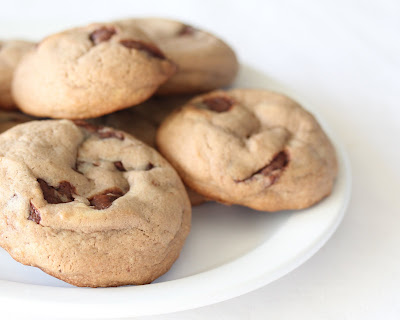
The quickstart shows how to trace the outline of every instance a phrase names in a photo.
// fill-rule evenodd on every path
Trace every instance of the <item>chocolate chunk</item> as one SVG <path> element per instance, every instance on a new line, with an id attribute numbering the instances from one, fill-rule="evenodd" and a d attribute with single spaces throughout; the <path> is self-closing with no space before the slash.
<path id="1" fill-rule="evenodd" d="M 243 182 L 248 181 L 254 178 L 255 175 L 262 175 L 270 178 L 270 185 L 271 185 L 276 182 L 288 164 L 289 163 L 289 159 L 287 154 L 285 151 L 281 151 L 274 157 L 270 163 L 256 172 L 254 173 L 249 177 L 242 180 L 235 181 L 238 182 Z"/>
<path id="2" fill-rule="evenodd" d="M 120 197 L 119 195 L 107 194 L 105 195 L 97 195 L 93 197 L 90 201 L 90 205 L 93 206 L 94 206 L 94 208 L 98 210 L 102 210 L 107 208 L 110 207 L 113 201 Z"/>
<path id="3" fill-rule="evenodd" d="M 98 210 L 102 210 L 107 208 L 110 207 L 115 200 L 124 195 L 123 191 L 121 189 L 117 188 L 110 188 L 112 189 L 107 189 L 102 192 L 102 193 L 95 195 L 89 199 L 90 205 L 94 207 L 94 208 Z"/>
<path id="4" fill-rule="evenodd" d="M 210 110 L 214 111 L 219 113 L 229 111 L 232 107 L 234 104 L 234 102 L 232 98 L 221 96 L 223 97 L 213 97 L 204 99 L 203 102 Z"/>
<path id="5" fill-rule="evenodd" d="M 151 162 L 149 163 L 148 163 L 144 169 L 146 171 L 148 171 L 154 168 L 154 166 Z"/>
<path id="6" fill-rule="evenodd" d="M 115 34 L 116 34 L 116 32 L 115 28 L 111 27 L 102 27 L 94 31 L 90 34 L 89 38 L 92 42 L 92 43 L 96 45 L 102 42 L 107 41 Z"/>
<path id="7" fill-rule="evenodd" d="M 92 133 L 96 133 L 99 129 L 100 127 L 93 124 L 89 123 L 84 120 L 73 120 L 73 121 L 75 125 L 83 128 Z"/>
<path id="8" fill-rule="evenodd" d="M 125 172 L 126 170 L 121 161 L 117 161 L 113 163 L 115 164 L 113 165 L 117 168 L 116 169 L 122 172 Z"/>
<path id="9" fill-rule="evenodd" d="M 76 193 L 75 188 L 75 187 L 70 184 L 70 183 L 66 181 L 61 181 L 63 182 L 60 182 L 59 186 L 57 189 L 57 190 L 61 195 L 65 196 L 68 200 L 67 202 L 70 202 L 74 200 L 73 197 L 73 193 Z"/>
<path id="10" fill-rule="evenodd" d="M 124 39 L 126 40 L 120 40 L 120 43 L 124 46 L 130 49 L 134 49 L 143 51 L 147 52 L 150 56 L 161 59 L 165 59 L 166 58 L 162 51 L 156 46 L 150 43 L 147 43 L 140 41 L 128 39 Z"/>
<path id="11" fill-rule="evenodd" d="M 74 199 L 72 195 L 74 193 L 76 193 L 75 187 L 70 184 L 69 182 L 65 181 L 60 182 L 58 187 L 56 188 L 48 185 L 47 182 L 42 179 L 38 178 L 37 180 L 41 188 L 44 198 L 48 203 L 52 204 L 65 203 L 73 201 Z"/>
<path id="12" fill-rule="evenodd" d="M 178 36 L 184 36 L 193 35 L 196 30 L 196 29 L 191 26 L 187 25 L 184 25 L 180 31 L 178 32 Z"/>
<path id="13" fill-rule="evenodd" d="M 261 169 L 258 173 L 262 174 L 262 175 L 266 176 L 270 175 L 273 171 L 277 170 L 281 170 L 288 165 L 288 158 L 287 154 L 283 151 L 280 151 L 267 166 Z"/>
<path id="14" fill-rule="evenodd" d="M 28 220 L 34 221 L 35 223 L 40 224 L 41 218 L 40 212 L 38 210 L 32 203 L 33 202 L 30 202 L 29 213 Z"/>

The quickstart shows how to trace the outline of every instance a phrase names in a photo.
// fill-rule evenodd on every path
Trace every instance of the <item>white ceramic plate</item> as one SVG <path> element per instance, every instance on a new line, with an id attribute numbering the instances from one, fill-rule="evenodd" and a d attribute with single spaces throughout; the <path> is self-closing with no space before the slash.
<path id="1" fill-rule="evenodd" d="M 349 164 L 343 148 L 328 131 L 337 149 L 340 169 L 338 177 L 332 194 L 317 205 L 305 210 L 293 212 L 265 213 L 256 212 L 247 208 L 236 206 L 229 207 L 214 203 L 208 203 L 194 209 L 191 232 L 180 257 L 169 272 L 150 285 L 113 288 L 76 288 L 49 276 L 35 268 L 24 266 L 14 261 L 4 250 L 0 249 L 0 305 L 2 314 L 12 313 L 21 315 L 46 317 L 113 318 L 165 313 L 194 308 L 225 300 L 259 288 L 284 275 L 300 265 L 313 255 L 331 236 L 342 219 L 350 196 L 351 180 Z M 252 68 L 243 66 L 235 87 L 258 87 L 272 89 L 291 94 L 273 84 L 266 76 Z M 314 114 L 318 111 L 312 108 L 299 97 L 294 97 Z"/>

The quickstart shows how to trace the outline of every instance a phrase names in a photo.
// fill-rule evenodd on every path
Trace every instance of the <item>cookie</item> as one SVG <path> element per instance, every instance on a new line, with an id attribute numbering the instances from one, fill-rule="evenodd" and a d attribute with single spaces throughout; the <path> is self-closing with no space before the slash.
<path id="1" fill-rule="evenodd" d="M 190 227 L 191 209 L 184 186 L 173 168 L 153 149 L 126 133 L 109 128 L 91 125 L 84 121 L 72 122 L 68 120 L 44 120 L 21 124 L 0 135 L 0 209 L 0 244 L 16 260 L 24 264 L 41 268 L 46 273 L 77 286 L 100 287 L 149 283 L 167 271 L 178 257 Z"/>
<path id="2" fill-rule="evenodd" d="M 10 111 L 6 112 L 0 111 L 0 133 L 1 133 L 19 124 L 21 124 L 30 121 L 36 120 L 35 118 L 24 114 L 19 112 L 12 112 Z"/>
<path id="3" fill-rule="evenodd" d="M 150 97 L 176 70 L 175 64 L 168 60 L 160 49 L 152 43 L 138 27 L 122 25 L 117 23 L 102 24 L 98 23 L 65 31 L 48 37 L 41 41 L 35 50 L 26 55 L 21 61 L 15 72 L 13 84 L 13 94 L 19 108 L 27 113 L 38 116 L 56 118 L 80 119 L 96 117 L 129 107 L 140 103 Z"/>
<path id="4" fill-rule="evenodd" d="M 19 62 L 23 55 L 34 47 L 34 43 L 18 40 L 11 40 L 7 41 L 0 41 L 0 109 L 4 109 L 8 110 L 17 109 L 13 98 L 11 94 L 11 87 L 13 76 L 14 71 Z"/>
<path id="5" fill-rule="evenodd" d="M 98 118 L 89 120 L 95 124 L 113 127 L 119 130 L 125 131 L 152 147 L 156 147 L 156 135 L 157 129 L 163 120 L 174 110 L 185 104 L 189 100 L 190 100 L 188 96 L 172 96 L 170 97 L 153 97 L 140 105 Z M 206 199 L 189 188 L 186 188 L 192 206 L 196 206 L 204 203 Z"/>
<path id="6" fill-rule="evenodd" d="M 142 28 L 152 41 L 157 44 L 166 55 L 170 59 L 178 65 L 178 72 L 158 89 L 157 94 L 169 95 L 172 94 L 183 94 L 204 92 L 227 86 L 233 81 L 238 71 L 238 62 L 234 51 L 222 40 L 211 34 L 178 21 L 159 18 L 143 18 L 141 19 L 132 19 L 120 21 L 123 25 L 136 25 Z"/>
<path id="7" fill-rule="evenodd" d="M 196 97 L 181 109 L 170 115 L 161 125 L 157 134 L 157 143 L 160 151 L 172 164 L 189 187 L 208 198 L 228 204 L 240 204 L 257 210 L 270 211 L 307 208 L 331 193 L 337 171 L 337 162 L 334 147 L 314 117 L 297 103 L 284 95 L 264 90 L 236 89 L 229 91 L 216 91 Z"/>

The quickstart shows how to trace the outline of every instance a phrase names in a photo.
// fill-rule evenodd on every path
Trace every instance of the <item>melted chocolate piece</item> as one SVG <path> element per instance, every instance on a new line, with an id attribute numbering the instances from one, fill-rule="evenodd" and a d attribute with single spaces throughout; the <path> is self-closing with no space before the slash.
<path id="1" fill-rule="evenodd" d="M 115 164 L 113 165 L 117 168 L 116 169 L 122 172 L 125 172 L 126 170 L 121 161 L 117 161 L 113 163 Z"/>
<path id="2" fill-rule="evenodd" d="M 148 171 L 154 168 L 154 165 L 152 163 L 148 163 L 144 169 L 146 171 Z"/>
<path id="3" fill-rule="evenodd" d="M 147 52 L 150 56 L 161 59 L 165 59 L 166 58 L 163 52 L 156 46 L 150 43 L 146 43 L 142 41 L 133 40 L 129 39 L 124 39 L 126 40 L 120 40 L 121 45 L 125 46 L 126 48 L 139 50 Z"/>
<path id="4" fill-rule="evenodd" d="M 232 98 L 221 96 L 223 97 L 213 97 L 204 99 L 203 102 L 210 110 L 214 111 L 219 113 L 229 111 L 232 107 L 234 104 L 234 102 Z"/>
<path id="5" fill-rule="evenodd" d="M 100 127 L 93 124 L 89 123 L 84 120 L 73 120 L 73 121 L 75 125 L 83 128 L 92 133 L 96 133 L 99 129 Z"/>
<path id="6" fill-rule="evenodd" d="M 254 178 L 254 176 L 259 174 L 270 178 L 270 185 L 271 185 L 276 182 L 277 179 L 279 178 L 283 171 L 286 167 L 288 165 L 289 161 L 287 153 L 285 151 L 281 151 L 274 157 L 270 163 L 256 172 L 254 173 L 249 177 L 242 180 L 236 181 L 237 182 L 245 182 L 250 180 Z"/>
<path id="7" fill-rule="evenodd" d="M 28 220 L 34 221 L 35 223 L 40 224 L 41 218 L 41 216 L 39 211 L 30 201 L 29 213 Z"/>
<path id="8" fill-rule="evenodd" d="M 270 175 L 273 171 L 277 170 L 281 170 L 287 166 L 288 162 L 288 157 L 287 155 L 283 150 L 276 155 L 268 165 L 263 168 L 258 172 L 255 174 L 259 173 L 265 176 L 266 176 Z"/>
<path id="9" fill-rule="evenodd" d="M 95 195 L 89 199 L 90 205 L 94 207 L 94 208 L 98 210 L 102 210 L 110 207 L 115 200 L 124 195 L 123 191 L 121 189 L 117 188 L 110 188 L 112 189 L 107 189 L 102 192 L 102 193 Z"/>
<path id="10" fill-rule="evenodd" d="M 102 42 L 107 41 L 114 35 L 116 34 L 116 32 L 115 28 L 111 27 L 102 27 L 92 32 L 89 36 L 89 38 L 92 42 L 92 43 L 96 45 Z"/>
<path id="11" fill-rule="evenodd" d="M 53 204 L 72 202 L 74 199 L 72 195 L 74 193 L 76 193 L 75 187 L 67 181 L 63 181 L 59 183 L 59 187 L 55 188 L 47 184 L 47 182 L 42 179 L 38 178 L 37 180 L 41 188 L 44 198 L 48 203 Z"/>

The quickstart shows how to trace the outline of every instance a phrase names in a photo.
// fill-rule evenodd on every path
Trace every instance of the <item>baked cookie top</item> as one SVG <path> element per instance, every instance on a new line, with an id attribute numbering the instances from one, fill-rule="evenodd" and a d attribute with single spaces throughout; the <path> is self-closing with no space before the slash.
<path id="1" fill-rule="evenodd" d="M 310 206 L 330 193 L 337 173 L 337 162 L 334 147 L 314 117 L 297 103 L 284 95 L 264 90 L 236 89 L 229 91 L 216 91 L 194 98 L 186 106 L 170 115 L 162 124 L 157 133 L 157 143 L 160 151 L 178 171 L 186 184 L 195 191 L 211 199 L 231 204 L 241 204 L 259 210 L 272 211 L 288 209 L 300 209 Z"/>
<path id="2" fill-rule="evenodd" d="M 15 40 L 1 41 L 0 39 L 0 109 L 16 109 L 14 101 L 11 94 L 11 87 L 13 76 L 14 71 L 19 62 L 23 55 L 33 48 L 35 44 L 31 42 L 19 40 Z"/>
<path id="3" fill-rule="evenodd" d="M 76 123 L 66 120 L 46 120 L 26 123 L 15 127 L 0 135 L 0 172 L 3 183 L 1 185 L 1 206 L 14 206 L 23 212 L 19 217 L 20 223 L 25 224 L 31 220 L 42 226 L 58 230 L 73 230 L 77 232 L 100 232 L 110 230 L 123 230 L 131 228 L 139 228 L 150 237 L 162 243 L 169 243 L 181 226 L 183 211 L 190 211 L 186 193 L 178 176 L 171 166 L 153 149 L 123 132 L 104 127 L 97 127 L 82 121 Z"/>
<path id="4" fill-rule="evenodd" d="M 95 126 L 83 121 L 72 122 L 68 120 L 44 120 L 21 124 L 0 135 L 0 209 L 0 245 L 16 260 L 24 264 L 38 267 L 49 274 L 74 285 L 81 286 L 99 287 L 149 283 L 167 271 L 178 257 L 190 229 L 191 211 L 190 204 L 182 182 L 172 167 L 154 150 L 126 133 L 109 128 Z"/>
<path id="5" fill-rule="evenodd" d="M 170 59 L 178 65 L 178 72 L 170 79 L 158 89 L 157 94 L 171 94 L 194 93 L 209 91 L 229 85 L 234 79 L 238 71 L 238 62 L 234 51 L 223 41 L 214 35 L 181 22 L 162 18 L 143 18 L 139 19 L 131 19 L 119 21 L 119 23 L 129 26 L 136 25 L 141 28 L 152 41 L 157 44 L 166 55 Z"/>
<path id="6" fill-rule="evenodd" d="M 13 83 L 13 93 L 18 106 L 25 112 L 33 115 L 60 118 L 78 119 L 96 117 L 135 105 L 145 100 L 176 71 L 176 67 L 148 37 L 141 29 L 133 25 L 123 25 L 119 23 L 95 23 L 87 26 L 71 29 L 50 36 L 41 41 L 35 49 L 24 57 L 16 70 Z"/>

